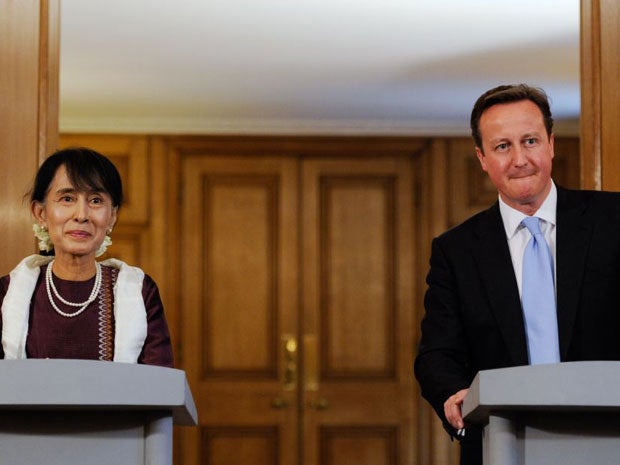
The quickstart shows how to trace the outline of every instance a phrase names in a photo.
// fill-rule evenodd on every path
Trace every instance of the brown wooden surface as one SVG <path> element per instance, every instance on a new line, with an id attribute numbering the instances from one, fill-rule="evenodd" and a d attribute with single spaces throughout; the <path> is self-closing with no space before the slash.
<path id="1" fill-rule="evenodd" d="M 40 163 L 52 152 L 58 148 L 59 140 L 59 85 L 60 33 L 60 0 L 42 0 L 38 2 L 40 6 L 39 39 L 39 107 L 38 134 L 39 138 L 38 151 Z"/>
<path id="2" fill-rule="evenodd" d="M 620 51 L 620 4 L 614 0 L 581 0 L 581 7 L 581 174 L 581 185 L 586 188 L 620 191 L 620 133 L 617 129 L 620 118 L 620 91 L 617 85 L 617 77 L 620 73 L 620 62 L 618 58 Z"/>
<path id="3" fill-rule="evenodd" d="M 200 415 L 200 427 L 184 434 L 184 463 L 269 465 L 277 463 L 296 463 L 298 455 L 298 378 L 285 383 L 285 345 L 287 338 L 297 338 L 298 316 L 298 234 L 297 169 L 296 160 L 289 158 L 260 157 L 256 158 L 205 156 L 184 156 L 181 163 L 181 182 L 183 190 L 181 232 L 182 331 L 184 364 Z M 288 363 L 299 364 L 296 351 Z"/>
<path id="4" fill-rule="evenodd" d="M 54 0 L 3 0 L 0 4 L 0 147 L 0 162 L 3 166 L 0 187 L 0 208 L 2 219 L 0 223 L 0 235 L 3 245 L 0 249 L 0 276 L 8 273 L 24 256 L 35 252 L 35 243 L 31 230 L 31 221 L 28 202 L 23 199 L 30 187 L 43 152 L 48 153 L 55 148 L 58 124 L 57 106 L 58 102 L 58 40 L 59 2 Z"/>
<path id="5" fill-rule="evenodd" d="M 601 110 L 602 91 L 601 86 L 601 44 L 600 29 L 599 0 L 581 0 L 580 45 L 581 116 L 580 123 L 580 145 L 581 187 L 588 189 L 601 189 L 601 175 L 602 165 L 601 152 L 602 134 L 601 121 L 602 117 Z"/>
<path id="6" fill-rule="evenodd" d="M 413 418 L 418 402 L 414 395 L 411 365 L 413 342 L 413 190 L 412 158 L 383 157 L 363 160 L 354 158 L 305 160 L 302 165 L 303 181 L 303 336 L 306 342 L 302 409 L 304 418 L 304 465 L 331 465 L 353 463 L 366 465 L 412 463 L 416 440 Z"/>
<path id="7" fill-rule="evenodd" d="M 601 104 L 601 127 L 602 133 L 601 150 L 602 170 L 601 189 L 620 191 L 620 132 L 618 128 L 620 121 L 620 90 L 618 86 L 618 76 L 620 76 L 620 13 L 620 5 L 617 1 L 603 0 L 599 3 L 601 8 L 600 14 L 601 34 L 600 50 L 601 62 L 601 87 L 602 91 Z"/>
<path id="8" fill-rule="evenodd" d="M 471 143 L 468 139 L 436 138 L 416 160 L 414 166 L 417 200 L 415 212 L 416 226 L 416 238 L 415 247 L 417 251 L 415 265 L 416 272 L 415 341 L 419 339 L 419 323 L 424 314 L 423 301 L 426 285 L 425 278 L 428 270 L 432 239 L 447 229 L 455 220 L 454 207 L 451 207 L 455 190 L 452 186 L 452 179 L 459 176 L 464 177 L 467 172 L 453 171 L 459 169 L 454 164 L 455 158 L 462 167 L 465 163 L 461 160 L 470 153 Z M 419 446 L 416 452 L 416 463 L 428 465 L 457 465 L 459 460 L 458 443 L 450 441 L 437 416 L 426 401 L 420 401 L 420 406 L 415 415 L 419 432 Z M 415 383 L 416 395 L 420 398 L 419 386 Z M 454 145 L 461 147 L 455 156 Z M 471 207 L 465 207 L 462 212 L 471 211 Z M 465 191 L 460 193 L 465 197 Z"/>

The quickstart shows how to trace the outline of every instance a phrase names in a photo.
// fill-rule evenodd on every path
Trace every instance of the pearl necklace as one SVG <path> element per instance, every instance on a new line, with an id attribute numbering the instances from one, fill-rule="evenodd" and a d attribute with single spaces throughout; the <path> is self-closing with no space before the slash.
<path id="1" fill-rule="evenodd" d="M 48 265 L 45 278 L 48 298 L 53 308 L 59 315 L 70 318 L 75 317 L 82 313 L 96 298 L 100 291 L 102 279 L 101 265 L 96 261 L 96 273 L 94 285 L 89 297 L 86 301 L 78 303 L 67 301 L 60 295 L 53 281 L 52 274 L 52 264 L 55 262 L 52 260 Z M 62 311 L 56 304 L 53 299 L 52 292 L 56 298 L 66 305 L 73 307 L 81 307 L 73 313 L 67 313 Z"/>

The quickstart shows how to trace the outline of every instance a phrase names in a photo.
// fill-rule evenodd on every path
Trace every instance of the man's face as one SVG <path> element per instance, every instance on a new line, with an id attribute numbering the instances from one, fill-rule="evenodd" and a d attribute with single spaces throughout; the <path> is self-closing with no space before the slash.
<path id="1" fill-rule="evenodd" d="M 553 135 L 548 136 L 540 109 L 532 101 L 525 100 L 517 102 L 494 105 L 485 110 L 480 119 L 479 126 L 483 148 L 476 147 L 476 154 L 484 171 L 488 174 L 492 182 L 498 190 L 502 200 L 512 207 L 529 215 L 533 214 L 540 206 L 546 197 L 551 187 L 551 178 L 552 160 L 554 156 Z"/>

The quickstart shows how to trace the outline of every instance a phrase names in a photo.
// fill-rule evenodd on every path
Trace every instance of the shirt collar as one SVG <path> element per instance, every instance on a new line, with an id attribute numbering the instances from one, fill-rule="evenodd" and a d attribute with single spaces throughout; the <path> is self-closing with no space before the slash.
<path id="1" fill-rule="evenodd" d="M 500 195 L 499 202 L 500 212 L 507 237 L 510 239 L 517 233 L 521 226 L 521 222 L 527 215 L 511 207 L 504 202 Z M 555 225 L 556 223 L 557 189 L 553 181 L 552 183 L 550 191 L 540 208 L 531 216 L 536 216 L 542 219 L 547 223 Z"/>

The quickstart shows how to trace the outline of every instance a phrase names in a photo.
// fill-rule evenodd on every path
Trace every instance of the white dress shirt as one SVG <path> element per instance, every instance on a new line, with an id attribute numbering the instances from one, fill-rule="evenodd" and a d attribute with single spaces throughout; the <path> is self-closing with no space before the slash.
<path id="1" fill-rule="evenodd" d="M 527 244 L 532 236 L 525 226 L 520 223 L 527 215 L 507 205 L 500 197 L 499 202 L 500 212 L 505 230 L 520 296 L 522 295 L 522 269 L 523 255 Z M 541 218 L 541 230 L 546 240 L 553 258 L 554 266 L 554 283 L 556 272 L 556 220 L 557 190 L 555 185 L 552 181 L 552 186 L 550 191 L 540 208 L 532 215 Z"/>

